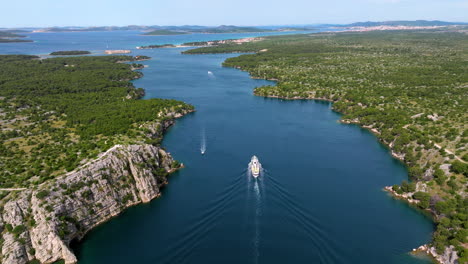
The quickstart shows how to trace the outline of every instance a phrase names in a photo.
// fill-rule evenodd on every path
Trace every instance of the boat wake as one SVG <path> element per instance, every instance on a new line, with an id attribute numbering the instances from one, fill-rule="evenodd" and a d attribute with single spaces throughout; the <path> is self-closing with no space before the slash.
<path id="1" fill-rule="evenodd" d="M 201 154 L 204 155 L 206 151 L 206 135 L 204 127 L 201 132 L 200 151 Z"/>
<path id="2" fill-rule="evenodd" d="M 277 202 L 288 212 L 288 215 L 292 221 L 296 222 L 297 225 L 310 240 L 314 247 L 318 250 L 321 263 L 347 263 L 342 257 L 344 255 L 338 250 L 340 247 L 333 240 L 329 239 L 330 236 L 325 226 L 310 212 L 305 207 L 300 205 L 295 197 L 284 188 L 283 184 L 269 174 L 268 178 L 269 182 L 269 187 L 271 187 L 271 191 L 275 193 L 272 197 L 276 198 Z"/>
<path id="3" fill-rule="evenodd" d="M 253 221 L 254 225 L 253 236 L 252 242 L 253 250 L 254 263 L 258 263 L 260 255 L 261 228 L 261 220 L 263 212 L 264 203 L 265 197 L 265 189 L 264 185 L 265 179 L 263 178 L 252 177 L 252 172 L 249 165 L 247 172 L 247 205 L 249 205 L 252 213 Z M 262 168 L 259 173 L 262 174 L 263 170 Z"/>
<path id="4" fill-rule="evenodd" d="M 253 243 L 254 249 L 254 263 L 258 263 L 260 255 L 259 244 L 260 246 L 260 223 L 262 212 L 262 197 L 260 189 L 259 181 L 255 179 L 254 188 L 256 202 L 255 207 L 255 213 L 254 218 L 255 216 L 254 235 Z"/>
<path id="5" fill-rule="evenodd" d="M 209 71 L 208 72 L 208 76 L 211 78 L 215 78 L 215 76 L 213 72 Z"/>
<path id="6" fill-rule="evenodd" d="M 206 206 L 206 210 L 200 212 L 200 214 L 194 218 L 190 225 L 186 227 L 184 231 L 179 234 L 182 239 L 178 240 L 177 243 L 171 245 L 167 248 L 162 250 L 161 255 L 157 256 L 158 263 L 186 263 L 190 257 L 196 250 L 196 249 L 220 223 L 219 221 L 232 203 L 239 194 L 238 192 L 243 182 L 240 177 L 235 177 L 226 188 L 220 191 L 216 196 L 217 198 L 213 200 Z"/>

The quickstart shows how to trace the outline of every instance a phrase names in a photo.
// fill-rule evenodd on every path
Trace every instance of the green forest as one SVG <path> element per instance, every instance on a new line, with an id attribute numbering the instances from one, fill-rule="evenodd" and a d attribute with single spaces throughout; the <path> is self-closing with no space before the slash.
<path id="1" fill-rule="evenodd" d="M 25 187 L 38 184 L 74 169 L 85 161 L 92 158 L 116 144 L 149 143 L 158 145 L 160 138 L 148 137 L 149 132 L 145 125 L 172 118 L 168 113 L 183 113 L 193 110 L 192 106 L 179 101 L 158 99 L 136 100 L 145 94 L 143 88 L 135 88 L 130 81 L 141 76 L 140 72 L 132 70 L 141 64 L 127 64 L 122 62 L 135 61 L 135 57 L 122 56 L 61 57 L 46 59 L 25 55 L 0 55 L 0 165 L 3 169 L 0 173 L 0 188 Z M 140 60 L 148 57 L 139 56 Z"/>
<path id="2" fill-rule="evenodd" d="M 391 149 L 393 153 L 407 165 L 410 181 L 392 187 L 395 192 L 417 200 L 415 206 L 433 215 L 437 226 L 432 243 L 441 254 L 447 246 L 453 245 L 461 258 L 460 263 L 468 263 L 468 199 L 467 195 L 468 159 L 467 140 L 468 132 L 468 36 L 465 31 L 434 30 L 430 31 L 389 31 L 329 33 L 266 37 L 263 41 L 239 44 L 228 44 L 189 50 L 185 54 L 210 53 L 254 52 L 225 60 L 224 66 L 238 68 L 249 72 L 253 78 L 276 80 L 278 85 L 259 87 L 254 90 L 255 95 L 291 99 L 316 99 L 332 101 L 334 110 L 343 114 L 342 122 L 358 124 L 372 130 L 381 141 Z"/>

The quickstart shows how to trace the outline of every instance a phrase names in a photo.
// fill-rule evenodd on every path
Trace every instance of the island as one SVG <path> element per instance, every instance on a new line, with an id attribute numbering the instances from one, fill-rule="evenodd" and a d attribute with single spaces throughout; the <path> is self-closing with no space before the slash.
<path id="1" fill-rule="evenodd" d="M 222 26 L 210 28 L 198 30 L 198 32 L 203 33 L 210 33 L 214 34 L 225 33 L 242 33 L 263 32 L 269 32 L 274 30 L 254 27 L 241 27 L 230 25 L 220 25 Z"/>
<path id="2" fill-rule="evenodd" d="M 21 39 L 24 38 L 27 36 L 16 34 L 15 32 L 7 31 L 0 31 L 0 43 L 5 43 L 24 42 L 33 42 L 32 40 L 28 39 Z"/>
<path id="3" fill-rule="evenodd" d="M 161 99 L 138 100 L 144 95 L 144 89 L 135 87 L 130 81 L 142 76 L 141 72 L 132 70 L 143 66 L 136 62 L 149 58 L 144 56 L 105 56 L 61 57 L 44 59 L 28 55 L 0 55 L 0 163 L 2 167 L 0 174 L 0 245 L 1 249 L 0 262 L 6 264 L 31 263 L 78 262 L 69 245 L 72 240 L 81 239 L 88 231 L 131 206 L 149 201 L 160 196 L 160 188 L 167 183 L 167 175 L 184 166 L 160 146 L 164 131 L 173 124 L 175 119 L 193 111 L 194 107 L 181 101 Z"/>
<path id="4" fill-rule="evenodd" d="M 55 56 L 62 55 L 84 55 L 91 54 L 91 52 L 87 51 L 73 50 L 71 51 L 56 51 L 49 54 Z"/>
<path id="5" fill-rule="evenodd" d="M 270 32 L 276 30 L 251 27 L 241 27 L 229 25 L 223 25 L 216 27 L 196 27 L 198 26 L 190 27 L 189 26 L 183 27 L 171 27 L 168 29 L 159 29 L 142 34 L 144 35 L 176 35 L 196 33 L 212 34 L 227 33 L 242 33 L 265 32 Z M 277 29 L 277 31 L 282 31 L 282 29 Z"/>
<path id="6" fill-rule="evenodd" d="M 155 45 L 141 46 L 135 47 L 138 49 L 149 49 L 166 48 L 171 48 L 176 47 L 175 45 L 171 44 L 163 44 L 161 45 Z"/>
<path id="7" fill-rule="evenodd" d="M 155 30 L 142 34 L 145 35 L 152 36 L 169 35 L 180 35 L 189 34 L 189 32 L 180 31 L 164 30 L 160 29 L 162 30 Z"/>
<path id="8" fill-rule="evenodd" d="M 398 185 L 382 187 L 396 198 L 406 201 L 419 210 L 432 216 L 436 224 L 432 242 L 413 251 L 422 251 L 432 256 L 441 264 L 468 263 L 468 227 L 467 222 L 468 202 L 467 197 L 468 169 L 467 129 L 468 109 L 468 70 L 466 62 L 468 57 L 466 28 L 448 26 L 440 29 L 421 30 L 326 33 L 306 35 L 274 36 L 266 37 L 259 41 L 239 44 L 229 43 L 189 50 L 185 54 L 241 52 L 255 52 L 227 59 L 222 66 L 237 68 L 249 72 L 252 77 L 277 81 L 276 85 L 255 88 L 254 94 L 258 96 L 287 99 L 302 99 L 325 100 L 333 102 L 333 110 L 343 114 L 341 122 L 345 124 L 358 124 L 374 133 L 394 157 L 408 165 L 409 180 Z"/>

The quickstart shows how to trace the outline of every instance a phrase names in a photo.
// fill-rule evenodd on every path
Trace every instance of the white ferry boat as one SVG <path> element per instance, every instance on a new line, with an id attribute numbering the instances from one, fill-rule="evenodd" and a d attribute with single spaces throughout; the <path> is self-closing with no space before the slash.
<path id="1" fill-rule="evenodd" d="M 260 174 L 261 165 L 257 157 L 255 156 L 253 156 L 249 164 L 249 169 L 251 173 L 254 178 L 257 178 Z"/>

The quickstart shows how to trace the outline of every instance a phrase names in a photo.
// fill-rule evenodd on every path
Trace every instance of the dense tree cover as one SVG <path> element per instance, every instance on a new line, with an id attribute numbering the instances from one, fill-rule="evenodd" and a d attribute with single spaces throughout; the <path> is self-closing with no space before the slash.
<path id="1" fill-rule="evenodd" d="M 87 51 L 73 50 L 71 51 L 56 51 L 49 54 L 52 55 L 82 55 L 91 54 L 91 52 Z"/>
<path id="2" fill-rule="evenodd" d="M 255 78 L 278 80 L 277 86 L 256 87 L 254 94 L 262 96 L 288 98 L 324 99 L 334 102 L 333 108 L 344 114 L 345 121 L 360 124 L 374 130 L 379 139 L 391 148 L 408 166 L 409 177 L 412 183 L 403 182 L 401 186 L 393 186 L 397 193 L 414 193 L 413 198 L 419 200 L 418 206 L 433 213 L 438 226 L 434 236 L 434 244 L 440 253 L 448 245 L 455 245 L 463 264 L 468 260 L 467 243 L 468 213 L 467 182 L 467 172 L 468 100 L 468 35 L 461 32 L 440 31 L 409 31 L 346 33 L 328 33 L 305 35 L 267 37 L 264 41 L 239 44 L 229 44 L 190 50 L 185 53 L 257 52 L 225 60 L 224 66 L 240 68 L 247 71 Z M 416 192 L 416 184 L 424 188 L 426 192 Z"/>
<path id="3" fill-rule="evenodd" d="M 133 65 L 115 62 L 131 61 L 135 59 L 127 56 L 62 57 L 42 60 L 35 56 L 21 55 L 0 56 L 0 167 L 0 188 L 16 186 L 24 187 L 30 184 L 38 184 L 77 167 L 83 160 L 95 157 L 99 153 L 118 143 L 137 143 L 141 142 L 158 143 L 146 137 L 148 132 L 144 124 L 167 118 L 168 113 L 179 113 L 191 110 L 192 106 L 173 100 L 154 99 L 146 100 L 136 100 L 144 94 L 143 89 L 134 87 L 130 80 L 138 78 L 142 73 L 131 71 Z"/>

